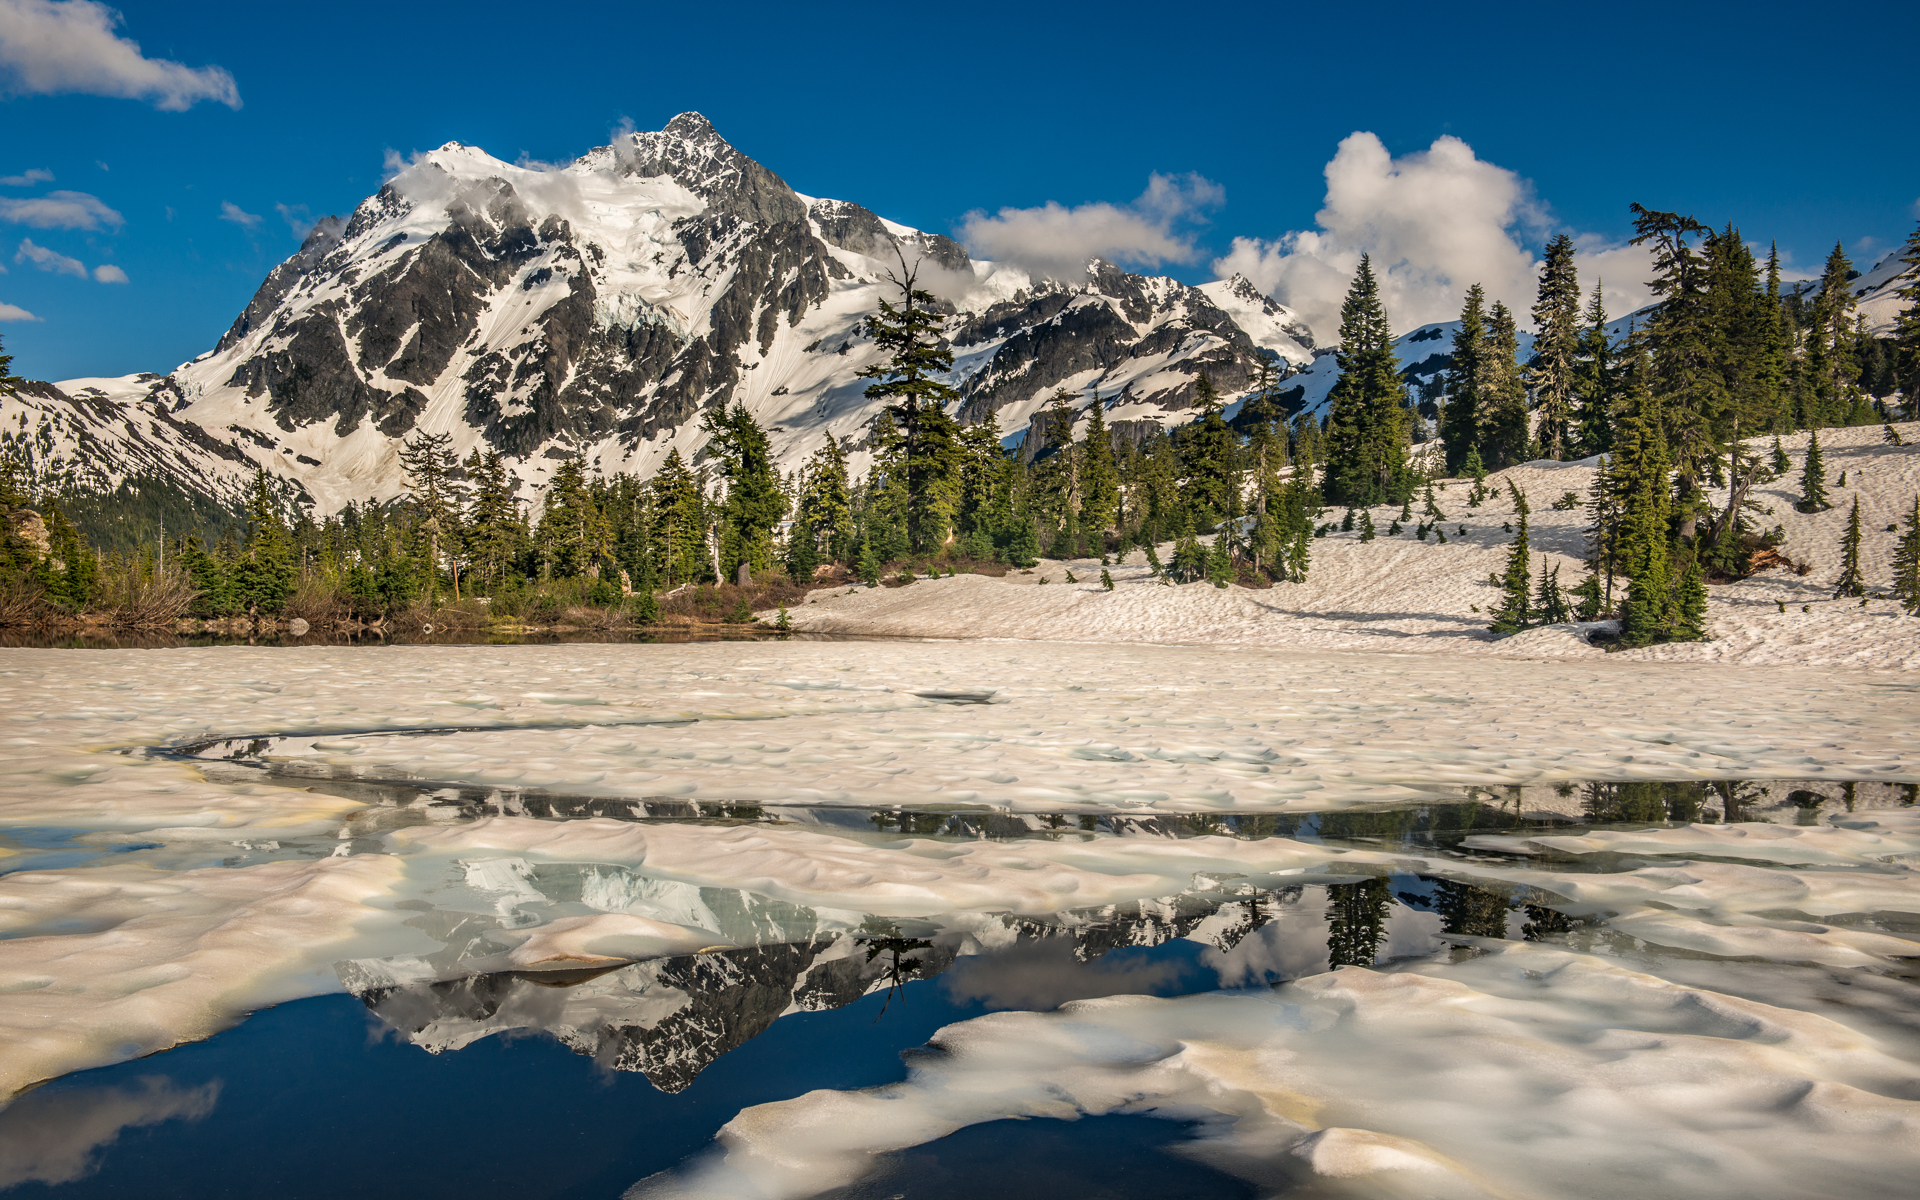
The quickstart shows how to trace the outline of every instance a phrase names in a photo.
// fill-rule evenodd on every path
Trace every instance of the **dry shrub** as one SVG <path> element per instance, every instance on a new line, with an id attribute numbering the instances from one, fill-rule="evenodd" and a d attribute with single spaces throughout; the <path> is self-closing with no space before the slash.
<path id="1" fill-rule="evenodd" d="M 169 571 L 157 573 L 149 579 L 132 578 L 128 582 L 120 602 L 107 611 L 110 623 L 116 627 L 136 629 L 172 628 L 186 613 L 196 593 L 190 582 L 183 574 Z"/>
<path id="2" fill-rule="evenodd" d="M 283 610 L 283 617 L 304 619 L 316 627 L 348 619 L 352 616 L 351 608 L 333 584 L 316 573 L 302 578 L 296 585 Z"/>
<path id="3" fill-rule="evenodd" d="M 16 580 L 0 583 L 0 628 L 36 625 L 45 622 L 49 611 L 40 587 L 31 580 Z"/>

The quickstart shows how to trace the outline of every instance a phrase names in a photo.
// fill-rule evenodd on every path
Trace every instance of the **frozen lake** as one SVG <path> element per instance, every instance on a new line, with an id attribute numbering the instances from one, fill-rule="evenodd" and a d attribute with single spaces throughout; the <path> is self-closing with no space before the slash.
<path id="1" fill-rule="evenodd" d="M 539 1196 L 905 1196 L 1069 1194 L 1071 1180 L 1103 1195 L 1880 1195 L 1905 1187 L 1920 1159 L 1920 908 L 1915 686 L 1906 674 L 1611 661 L 1539 662 L 1140 644 L 818 643 L 0 651 L 0 1088 L 0 1186 L 64 1194 L 336 1195 L 377 1177 L 413 1191 L 504 1185 Z"/>

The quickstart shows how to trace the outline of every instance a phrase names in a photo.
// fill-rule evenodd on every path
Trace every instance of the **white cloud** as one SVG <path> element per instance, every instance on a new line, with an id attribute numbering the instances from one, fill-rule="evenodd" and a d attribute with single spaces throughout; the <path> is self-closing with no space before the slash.
<path id="1" fill-rule="evenodd" d="M 1575 261 L 1581 284 L 1584 304 L 1597 280 L 1602 284 L 1603 305 L 1610 320 L 1623 317 L 1653 302 L 1655 298 L 1647 285 L 1653 274 L 1651 250 L 1648 246 L 1635 246 L 1625 243 L 1611 244 L 1590 234 L 1575 237 Z"/>
<path id="2" fill-rule="evenodd" d="M 123 216 L 91 194 L 64 190 L 57 190 L 38 197 L 24 198 L 0 198 L 0 221 L 40 228 L 100 229 L 103 225 L 117 227 L 124 223 Z"/>
<path id="3" fill-rule="evenodd" d="M 123 269 L 116 265 L 110 264 L 102 264 L 94 269 L 93 276 L 96 281 L 103 283 L 128 283 L 129 279 Z"/>
<path id="4" fill-rule="evenodd" d="M 4 302 L 0 302 L 0 322 L 39 322 L 43 320 L 23 308 Z"/>
<path id="5" fill-rule="evenodd" d="M 304 239 L 312 229 L 315 223 L 307 206 L 275 203 L 275 210 L 287 224 L 294 236 Z"/>
<path id="6" fill-rule="evenodd" d="M 190 68 L 178 62 L 145 58 L 137 43 L 114 34 L 121 14 L 96 0 L 0 0 L 0 93 L 15 95 L 74 93 L 146 100 L 163 110 L 183 111 L 202 100 L 212 100 L 239 109 L 241 101 L 233 76 L 221 67 Z"/>
<path id="7" fill-rule="evenodd" d="M 14 262 L 33 262 L 40 270 L 86 278 L 88 271 L 80 260 L 63 255 L 49 248 L 40 246 L 28 239 L 23 239 L 20 243 L 14 258 Z"/>
<path id="8" fill-rule="evenodd" d="M 1481 282 L 1492 300 L 1501 300 L 1520 314 L 1531 306 L 1536 282 L 1533 257 L 1516 236 L 1518 230 L 1536 230 L 1545 223 L 1527 182 L 1512 171 L 1478 159 L 1468 144 L 1450 135 L 1439 138 L 1426 150 L 1393 159 L 1375 134 L 1358 131 L 1344 139 L 1324 171 L 1329 187 L 1314 230 L 1290 232 L 1273 241 L 1237 237 L 1230 252 L 1213 264 L 1220 275 L 1238 272 L 1297 311 L 1324 341 L 1335 338 L 1340 305 L 1363 253 L 1371 254 L 1389 316 L 1396 331 L 1457 316 L 1467 286 Z"/>
<path id="9" fill-rule="evenodd" d="M 19 187 L 28 187 L 43 182 L 52 182 L 55 177 L 51 171 L 39 168 L 31 168 L 20 175 L 0 177 L 0 186 Z"/>
<path id="10" fill-rule="evenodd" d="M 221 210 L 220 219 L 240 225 L 250 230 L 257 227 L 263 219 L 260 215 L 247 212 L 231 202 L 223 200 L 221 204 Z"/>
<path id="11" fill-rule="evenodd" d="M 1197 174 L 1170 176 L 1154 173 L 1144 194 L 1125 207 L 1101 201 L 1068 208 L 1052 201 L 1038 208 L 1003 208 L 991 216 L 976 210 L 963 217 L 958 237 L 978 257 L 1023 268 L 1032 275 L 1072 281 L 1084 278 L 1087 262 L 1098 256 L 1141 268 L 1194 261 L 1197 255 L 1191 234 L 1175 231 L 1178 224 L 1198 219 L 1200 213 L 1224 202 L 1224 189 Z"/>
<path id="12" fill-rule="evenodd" d="M 383 152 L 383 182 L 389 182 L 425 157 L 425 152 L 415 151 L 403 157 L 397 150 L 390 147 Z"/>

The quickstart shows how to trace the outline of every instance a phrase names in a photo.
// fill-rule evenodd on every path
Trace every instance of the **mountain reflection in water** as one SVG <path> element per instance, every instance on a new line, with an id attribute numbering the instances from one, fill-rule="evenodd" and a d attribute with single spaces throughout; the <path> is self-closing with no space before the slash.
<path id="1" fill-rule="evenodd" d="M 433 1053 L 455 1050 L 492 1035 L 539 1030 L 610 1070 L 639 1072 L 663 1092 L 682 1092 L 706 1067 L 791 1013 L 830 1010 L 937 975 L 955 1001 L 981 1001 L 986 1008 L 1050 1010 L 1072 1000 L 1122 994 L 1177 995 L 1226 987 L 1266 986 L 1344 965 L 1365 965 L 1439 950 L 1446 934 L 1537 939 L 1565 931 L 1572 923 L 1538 897 L 1516 897 L 1449 880 L 1408 875 L 1230 893 L 1200 892 L 1037 918 L 1006 915 L 956 917 L 907 929 L 873 919 L 861 930 L 644 961 L 602 970 L 485 972 L 414 982 L 396 982 L 391 965 L 375 961 L 341 964 L 341 978 L 369 1009 L 409 1041 Z"/>

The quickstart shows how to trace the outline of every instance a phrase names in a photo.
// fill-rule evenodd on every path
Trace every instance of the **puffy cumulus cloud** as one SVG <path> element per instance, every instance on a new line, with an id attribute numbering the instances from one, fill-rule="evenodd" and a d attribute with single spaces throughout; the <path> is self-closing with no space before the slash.
<path id="1" fill-rule="evenodd" d="M 63 255 L 49 248 L 37 245 L 29 239 L 22 239 L 13 260 L 20 263 L 31 262 L 41 270 L 83 278 L 87 277 L 88 271 L 80 260 Z"/>
<path id="2" fill-rule="evenodd" d="M 1191 235 L 1177 229 L 1225 201 L 1222 187 L 1196 174 L 1171 176 L 1154 173 L 1142 195 L 1125 207 L 1101 201 L 1067 208 L 1053 201 L 1036 208 L 1003 208 L 991 216 L 977 209 L 963 217 L 958 237 L 976 257 L 1014 265 L 1033 275 L 1071 281 L 1084 278 L 1088 261 L 1100 257 L 1133 266 L 1149 267 L 1194 261 L 1198 255 Z"/>
<path id="3" fill-rule="evenodd" d="M 19 175 L 0 177 L 0 186 L 19 187 L 28 187 L 44 182 L 52 182 L 56 176 L 50 171 L 38 168 L 32 168 Z"/>
<path id="4" fill-rule="evenodd" d="M 1394 159 L 1374 133 L 1356 132 L 1343 140 L 1325 170 L 1327 193 L 1314 230 L 1290 232 L 1273 241 L 1236 237 L 1228 254 L 1213 263 L 1218 274 L 1240 273 L 1299 313 L 1324 341 L 1334 340 L 1341 303 L 1362 255 L 1370 253 L 1390 319 L 1396 331 L 1457 316 L 1467 286 L 1479 281 L 1491 297 L 1522 313 L 1531 306 L 1535 284 L 1534 259 L 1518 237 L 1545 224 L 1526 181 L 1512 171 L 1478 159 L 1468 144 L 1452 135 L 1439 138 L 1426 150 Z"/>
<path id="5" fill-rule="evenodd" d="M 102 283 L 128 283 L 129 279 L 123 269 L 116 265 L 110 264 L 103 264 L 96 267 L 93 272 L 93 276 L 96 281 Z"/>
<path id="6" fill-rule="evenodd" d="M 1595 283 L 1601 284 L 1604 307 L 1610 320 L 1626 316 L 1653 302 L 1655 298 L 1648 285 L 1653 276 L 1652 256 L 1649 248 L 1625 243 L 1613 244 L 1589 234 L 1575 237 L 1575 260 L 1584 296 L 1589 298 Z"/>
<path id="7" fill-rule="evenodd" d="M 0 302 L 0 322 L 38 322 L 43 320 L 25 309 L 5 302 Z"/>
<path id="8" fill-rule="evenodd" d="M 137 43 L 114 33 L 121 14 L 94 0 L 0 0 L 0 93 L 15 95 L 75 93 L 144 100 L 165 111 L 183 111 L 206 99 L 237 109 L 242 105 L 232 74 L 217 66 L 191 68 L 175 61 L 146 58 Z"/>
<path id="9" fill-rule="evenodd" d="M 0 221 L 40 228 L 55 228 L 96 230 L 105 227 L 118 227 L 124 223 L 123 216 L 91 194 L 65 190 L 57 190 L 38 197 L 22 198 L 0 198 Z"/>
<path id="10" fill-rule="evenodd" d="M 223 200 L 219 219 L 240 225 L 250 230 L 256 228 L 264 218 L 258 214 L 248 213 L 232 202 Z"/>

